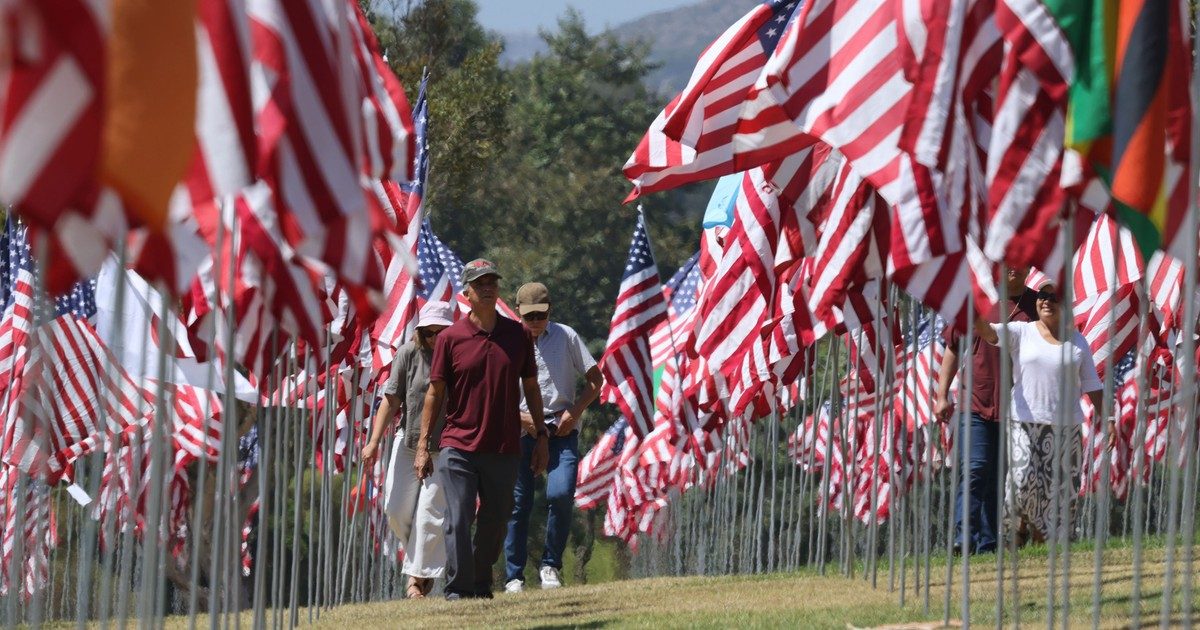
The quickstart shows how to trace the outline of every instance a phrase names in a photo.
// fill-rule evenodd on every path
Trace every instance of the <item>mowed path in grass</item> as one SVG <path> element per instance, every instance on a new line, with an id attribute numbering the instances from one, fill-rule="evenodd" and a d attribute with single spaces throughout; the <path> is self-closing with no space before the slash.
<path id="1" fill-rule="evenodd" d="M 932 561 L 931 613 L 923 614 L 923 598 L 912 595 L 913 565 L 908 563 L 908 602 L 901 608 L 897 592 L 889 592 L 886 565 L 881 566 L 877 590 L 863 579 L 807 572 L 748 576 L 639 579 L 569 587 L 553 591 L 530 590 L 518 595 L 499 594 L 491 601 L 447 602 L 438 598 L 345 606 L 321 612 L 313 627 L 346 628 L 404 627 L 431 628 L 667 627 L 710 628 L 749 627 L 858 628 L 918 622 L 936 622 L 941 619 L 946 571 L 944 558 Z M 1101 627 L 1127 627 L 1130 619 L 1132 580 L 1132 551 L 1127 548 L 1108 549 L 1104 559 Z M 1044 547 L 1023 550 L 1019 568 L 1020 623 L 1037 627 L 1045 626 L 1049 562 Z M 994 626 L 996 611 L 995 556 L 982 556 L 971 561 L 971 615 L 973 623 Z M 1071 627 L 1091 625 L 1093 555 L 1090 549 L 1078 548 L 1071 555 Z M 1157 624 L 1165 565 L 1163 548 L 1152 548 L 1145 551 L 1142 575 L 1143 623 Z M 956 561 L 953 578 L 951 619 L 958 620 L 961 568 Z M 186 627 L 186 618 L 170 618 L 166 627 Z M 1012 581 L 1005 586 L 1006 607 L 1011 613 Z M 1179 563 L 1176 570 L 1177 590 L 1185 568 Z M 302 626 L 308 619 L 307 610 L 300 611 Z M 246 612 L 242 623 L 252 622 Z"/>

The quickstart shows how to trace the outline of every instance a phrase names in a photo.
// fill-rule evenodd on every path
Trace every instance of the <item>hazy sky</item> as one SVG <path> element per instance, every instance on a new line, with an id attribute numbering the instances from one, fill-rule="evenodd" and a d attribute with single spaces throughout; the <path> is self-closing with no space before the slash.
<path id="1" fill-rule="evenodd" d="M 536 32 L 538 27 L 555 25 L 557 18 L 570 6 L 576 7 L 582 14 L 590 30 L 594 31 L 654 12 L 693 3 L 697 0 L 475 0 L 480 8 L 478 19 L 484 27 L 503 32 Z"/>

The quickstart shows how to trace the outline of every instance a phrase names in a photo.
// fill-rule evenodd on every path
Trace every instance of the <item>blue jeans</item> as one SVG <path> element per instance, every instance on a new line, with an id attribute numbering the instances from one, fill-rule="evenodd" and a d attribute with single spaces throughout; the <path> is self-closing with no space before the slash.
<path id="1" fill-rule="evenodd" d="M 570 530 L 579 456 L 578 445 L 578 430 L 563 437 L 549 437 L 549 460 L 547 470 L 547 498 L 549 514 L 546 529 L 546 537 L 541 565 L 562 569 L 562 560 Z M 529 523 L 534 501 L 535 479 L 530 466 L 535 439 L 523 433 L 521 440 L 522 457 L 514 493 L 514 506 L 505 542 L 507 580 L 524 579 L 524 571 L 528 555 Z"/>
<path id="2" fill-rule="evenodd" d="M 994 552 L 997 542 L 997 481 L 1000 477 L 1001 459 L 999 422 L 986 420 L 973 412 L 961 427 L 957 439 L 960 452 L 967 462 L 960 460 L 959 465 L 966 465 L 969 473 L 969 483 L 966 488 L 960 479 L 955 504 L 955 533 L 954 544 L 972 553 Z M 969 545 L 964 545 L 962 527 L 964 490 L 969 491 Z M 970 452 L 966 452 L 960 447 L 965 444 L 965 431 L 970 431 Z"/>

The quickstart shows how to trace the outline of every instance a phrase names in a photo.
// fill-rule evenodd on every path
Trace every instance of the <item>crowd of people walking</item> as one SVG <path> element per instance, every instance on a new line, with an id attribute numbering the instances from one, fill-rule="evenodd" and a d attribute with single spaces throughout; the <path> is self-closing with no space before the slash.
<path id="1" fill-rule="evenodd" d="M 446 599 L 493 598 L 493 564 L 505 553 L 505 593 L 520 593 L 525 587 L 536 478 L 546 472 L 548 515 L 538 576 L 541 588 L 562 587 L 563 557 L 570 531 L 579 456 L 579 427 L 584 411 L 599 397 L 604 377 L 580 336 L 571 327 L 553 320 L 549 288 L 539 282 L 523 285 L 517 292 L 518 323 L 500 315 L 496 308 L 502 278 L 493 262 L 477 259 L 464 266 L 460 285 L 471 311 L 455 320 L 453 304 L 431 301 L 421 309 L 414 339 L 396 353 L 363 457 L 371 465 L 387 432 L 396 431 L 387 467 L 384 500 L 389 526 L 402 546 L 408 598 L 424 598 L 442 577 Z M 1061 318 L 1060 296 L 1049 281 L 1035 290 L 1024 285 L 1028 269 L 1012 269 L 1008 276 L 1009 313 L 999 324 L 980 317 L 969 340 L 949 331 L 936 390 L 934 416 L 943 423 L 959 417 L 956 433 L 967 481 L 959 486 L 954 506 L 956 552 L 984 553 L 996 550 L 1000 518 L 1010 518 L 1018 541 L 1053 539 L 1061 522 L 1068 522 L 1079 459 L 1080 396 L 1087 395 L 1099 410 L 1101 383 L 1086 339 Z M 970 395 L 961 395 L 965 409 L 956 414 L 953 387 L 960 369 L 959 348 L 968 349 L 971 363 Z M 1012 388 L 1008 431 L 1002 431 L 1002 360 L 1011 362 Z M 999 501 L 1000 480 L 1004 480 L 1004 501 Z"/>
<path id="2" fill-rule="evenodd" d="M 375 462 L 381 442 L 398 414 L 403 418 L 389 457 L 383 501 L 390 528 L 403 547 L 408 598 L 428 596 L 436 578 L 445 578 L 445 599 L 493 598 L 492 568 L 503 549 L 506 560 L 506 592 L 524 590 L 529 523 L 533 506 L 535 477 L 547 472 L 548 523 L 539 576 L 542 588 L 561 587 L 562 559 L 570 529 L 579 453 L 579 423 L 585 409 L 599 396 L 603 378 L 580 336 L 568 326 L 550 321 L 551 305 L 548 288 L 539 283 L 524 284 L 517 293 L 517 310 L 524 324 L 500 316 L 496 308 L 502 278 L 493 262 L 478 259 L 464 265 L 461 282 L 470 312 L 454 321 L 452 304 L 430 301 L 420 311 L 415 339 L 397 352 L 363 457 L 368 464 Z"/>

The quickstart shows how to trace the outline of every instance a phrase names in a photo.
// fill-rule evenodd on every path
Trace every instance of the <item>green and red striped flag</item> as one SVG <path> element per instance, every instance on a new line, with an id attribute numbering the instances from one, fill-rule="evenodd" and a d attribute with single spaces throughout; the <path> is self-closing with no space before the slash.
<path id="1" fill-rule="evenodd" d="M 1146 259 L 1163 246 L 1163 236 L 1177 229 L 1187 209 L 1186 195 L 1172 194 L 1187 181 L 1178 175 L 1186 169 L 1190 112 L 1187 93 L 1190 52 L 1182 35 L 1181 24 L 1186 8 L 1177 0 L 1045 0 L 1045 5 L 1056 20 L 1076 57 L 1075 75 L 1069 93 L 1066 143 L 1108 186 L 1117 218 L 1133 233 Z"/>

